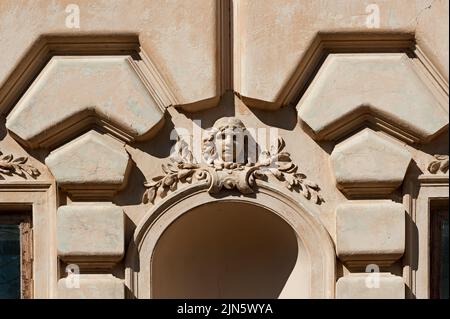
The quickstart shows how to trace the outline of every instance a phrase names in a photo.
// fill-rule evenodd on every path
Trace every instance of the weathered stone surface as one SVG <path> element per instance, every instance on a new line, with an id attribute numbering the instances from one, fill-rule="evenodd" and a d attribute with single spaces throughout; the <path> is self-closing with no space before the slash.
<path id="1" fill-rule="evenodd" d="M 285 257 L 278 260 L 289 277 L 274 273 L 266 275 L 273 291 L 282 291 L 279 297 L 334 298 L 338 278 L 364 269 L 336 264 L 336 207 L 347 200 L 336 187 L 329 164 L 330 148 L 363 127 L 396 135 L 408 143 L 422 138 L 404 123 L 390 122 L 393 118 L 368 110 L 364 123 L 348 121 L 346 116 L 327 135 L 313 134 L 297 123 L 298 117 L 293 106 L 313 81 L 327 54 L 377 52 L 372 56 L 383 56 L 383 52 L 408 52 L 412 68 L 426 85 L 409 96 L 428 96 L 429 90 L 447 94 L 443 110 L 448 111 L 448 1 L 442 0 L 385 0 L 381 1 L 291 0 L 196 0 L 74 1 L 32 1 L 0 0 L 0 117 L 7 117 L 33 82 L 41 80 L 47 73 L 39 75 L 52 56 L 94 56 L 98 59 L 113 55 L 134 56 L 132 65 L 159 106 L 167 107 L 167 124 L 152 140 L 127 143 L 135 138 L 116 125 L 93 113 L 84 122 L 78 115 L 30 141 L 22 141 L 2 123 L 0 130 L 0 148 L 3 160 L 0 179 L 0 201 L 4 207 L 33 207 L 33 298 L 53 298 L 58 296 L 57 283 L 66 274 L 57 249 L 57 210 L 60 205 L 78 203 L 72 190 L 57 182 L 43 161 L 46 153 L 65 144 L 94 127 L 100 132 L 108 131 L 123 141 L 133 163 L 128 185 L 112 199 L 126 213 L 127 239 L 133 243 L 146 233 L 148 245 L 139 250 L 126 249 L 132 263 L 118 262 L 112 269 L 98 268 L 108 262 L 87 262 L 81 265 L 83 274 L 112 272 L 126 282 L 128 295 L 146 298 L 154 295 L 155 287 L 151 279 L 156 259 L 152 259 L 159 234 L 168 233 L 185 213 L 201 202 L 206 214 L 212 200 L 231 205 L 237 200 L 280 214 L 299 234 L 298 264 L 293 270 Z M 169 136 L 172 128 L 190 138 L 223 116 L 235 116 L 250 129 L 258 130 L 255 141 L 270 141 L 268 134 L 261 136 L 259 131 L 277 131 L 286 143 L 286 149 L 298 169 L 297 177 L 303 179 L 301 172 L 318 185 L 325 202 L 315 205 L 304 189 L 286 189 L 292 180 L 283 181 L 271 176 L 266 180 L 258 180 L 254 195 L 240 197 L 234 190 L 211 196 L 189 180 L 159 197 L 153 206 L 140 204 L 144 189 L 143 183 L 161 175 L 161 164 L 166 162 L 174 143 Z M 434 249 L 429 243 L 430 209 L 436 209 L 433 201 L 448 197 L 448 176 L 441 155 L 448 155 L 448 130 L 428 143 L 406 145 L 414 160 L 403 183 L 392 196 L 398 201 L 403 197 L 405 208 L 411 215 L 406 228 L 406 254 L 391 266 L 381 269 L 400 275 L 403 270 L 407 297 L 426 298 L 430 297 L 430 254 Z M 22 163 L 25 157 L 41 174 L 35 178 L 27 174 L 20 177 L 13 161 Z M 197 262 L 222 277 L 229 272 L 210 260 L 202 259 Z M 81 28 L 71 28 L 66 25 L 76 13 L 66 9 L 79 5 Z M 369 85 L 361 81 L 344 97 L 336 95 L 336 101 L 351 100 L 351 95 L 363 96 L 359 89 Z M 397 99 L 391 91 L 389 80 L 379 91 L 379 101 L 385 95 Z M 246 275 L 242 265 L 246 259 L 236 258 L 236 277 Z M 354 189 L 365 188 L 364 196 L 385 196 L 359 183 Z M 184 111 L 216 105 L 220 97 L 219 108 L 190 114 Z M 80 183 L 78 192 L 93 194 L 93 185 Z M 175 240 L 165 251 L 176 254 L 181 242 Z M 156 262 L 169 273 L 173 263 L 160 259 Z M 243 255 L 249 262 L 246 271 L 259 263 L 250 255 Z M 184 228 L 185 235 L 201 239 L 200 233 Z M 87 199 L 95 206 L 101 200 L 98 193 Z M 238 230 L 230 222 L 231 228 L 224 226 L 225 236 Z M 230 251 L 244 244 L 231 238 Z M 366 22 L 376 22 L 379 12 L 380 27 L 370 28 Z M 182 296 L 183 286 L 174 280 L 177 295 Z M 317 138 L 331 138 L 334 132 L 339 138 L 317 143 Z M 344 73 L 335 84 L 350 81 Z M 434 114 L 436 104 L 422 106 Z M 106 184 L 95 184 L 95 191 L 103 191 Z M 258 238 L 253 230 L 247 228 L 245 234 Z M 52 100 L 47 109 L 55 110 L 56 100 Z M 207 286 L 202 282 L 191 288 L 203 289 Z M 122 88 L 112 85 L 112 96 Z M 272 112 L 250 109 L 252 107 L 276 110 Z M 228 293 L 242 293 L 237 282 L 235 290 Z M 412 107 L 404 121 L 414 116 Z M 295 243 L 285 252 L 295 252 Z M 100 80 L 115 82 L 114 78 L 106 77 Z M 16 210 L 8 210 L 7 215 L 16 215 Z M 199 150 L 199 142 L 190 144 Z M 268 254 L 268 261 L 277 256 Z M 53 90 L 47 86 L 42 92 Z M 390 166 L 386 160 L 381 166 Z M 359 112 L 355 118 L 363 119 Z"/>
<path id="2" fill-rule="evenodd" d="M 235 37 L 235 81 L 236 89 L 241 95 L 254 99 L 255 104 L 261 104 L 265 101 L 276 103 L 285 93 L 285 89 L 301 78 L 303 67 L 309 63 L 311 45 L 318 33 L 330 34 L 334 39 L 337 34 L 351 34 L 350 38 L 356 38 L 361 33 L 373 39 L 378 35 L 385 38 L 393 33 L 414 34 L 415 41 L 427 50 L 427 55 L 448 82 L 448 59 L 449 43 L 446 39 L 448 35 L 448 16 L 449 2 L 424 0 L 417 1 L 401 0 L 374 2 L 369 2 L 362 0 L 343 1 L 329 0 L 316 1 L 312 0 L 275 0 L 271 1 L 247 0 L 234 2 L 236 7 L 234 20 L 236 33 L 240 36 Z M 380 13 L 379 28 L 370 28 L 368 21 L 374 21 L 373 17 L 375 13 Z M 338 46 L 346 51 L 354 52 L 354 46 L 343 46 L 341 42 Z M 380 50 L 380 41 L 372 47 Z"/>
<path id="3" fill-rule="evenodd" d="M 123 281 L 108 274 L 103 275 L 87 274 L 81 274 L 76 278 L 77 275 L 69 275 L 70 277 L 59 279 L 57 287 L 58 293 L 57 298 L 62 299 L 125 299 L 125 287 Z"/>
<path id="4" fill-rule="evenodd" d="M 162 76 L 169 83 L 170 87 L 180 104 L 187 104 L 210 99 L 216 97 L 219 85 L 220 71 L 217 48 L 218 9 L 219 3 L 214 0 L 197 0 L 186 2 L 185 0 L 165 1 L 143 0 L 131 3 L 127 2 L 119 2 L 112 4 L 96 0 L 90 3 L 77 3 L 81 12 L 81 29 L 66 27 L 65 20 L 70 14 L 64 10 L 70 3 L 59 2 L 22 3 L 12 0 L 1 1 L 0 10 L 0 47 L 3 48 L 0 63 L 0 86 L 3 85 L 9 74 L 20 61 L 30 44 L 44 34 L 62 34 L 76 37 L 81 34 L 128 33 L 139 34 L 141 45 L 150 55 Z M 39 25 L 32 21 L 40 21 Z M 184 53 L 180 59 L 180 52 Z"/>
<path id="5" fill-rule="evenodd" d="M 406 148 L 386 137 L 381 133 L 376 133 L 370 129 L 366 129 L 336 145 L 330 157 L 331 164 L 338 188 L 342 190 L 346 195 L 353 196 L 362 196 L 377 197 L 389 194 L 401 185 L 412 157 Z"/>
<path id="6" fill-rule="evenodd" d="M 402 204 L 397 203 L 387 200 L 378 200 L 376 201 L 351 201 L 339 205 L 336 209 L 336 248 L 338 257 L 349 265 L 357 265 L 366 266 L 372 263 L 380 265 L 389 265 L 393 263 L 403 255 L 405 248 L 405 210 Z"/>
<path id="7" fill-rule="evenodd" d="M 302 99 L 297 106 L 300 119 L 306 123 L 312 130 L 317 139 L 333 140 L 350 132 L 365 122 L 369 122 L 382 129 L 398 135 L 411 142 L 423 142 L 428 141 L 448 126 L 448 114 L 437 98 L 427 86 L 424 81 L 413 68 L 413 64 L 407 54 L 335 54 L 329 55 Z"/>
<path id="8" fill-rule="evenodd" d="M 111 56 L 107 57 L 97 56 L 58 56 L 52 58 L 9 115 L 6 124 L 7 128 L 23 141 L 31 146 L 42 146 L 51 145 L 57 141 L 66 139 L 66 135 L 73 134 L 87 126 L 95 124 L 106 127 L 110 131 L 129 140 L 140 139 L 153 135 L 161 126 L 163 119 L 163 112 L 156 103 L 143 83 L 131 65 L 130 58 L 126 56 Z"/>
<path id="9" fill-rule="evenodd" d="M 353 274 L 341 278 L 337 281 L 336 288 L 336 298 L 339 299 L 405 299 L 405 285 L 402 277 L 384 273 L 362 273 L 360 274 Z"/>
<path id="10" fill-rule="evenodd" d="M 71 142 L 55 150 L 46 158 L 45 162 L 55 177 L 57 182 L 62 186 L 70 185 L 91 186 L 108 187 L 120 189 L 126 181 L 129 165 L 129 157 L 122 144 L 106 136 L 100 134 L 94 131 L 90 131 Z"/>
<path id="11" fill-rule="evenodd" d="M 113 263 L 118 261 L 124 256 L 124 216 L 122 208 L 111 204 L 82 203 L 84 204 L 73 204 L 59 207 L 57 214 L 57 233 L 58 253 L 61 259 L 67 262 L 82 263 Z"/>

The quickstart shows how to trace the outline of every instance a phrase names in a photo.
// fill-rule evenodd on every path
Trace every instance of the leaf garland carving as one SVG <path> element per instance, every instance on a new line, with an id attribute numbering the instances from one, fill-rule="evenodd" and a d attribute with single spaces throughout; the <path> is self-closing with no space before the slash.
<path id="1" fill-rule="evenodd" d="M 174 148 L 174 151 L 170 157 L 170 162 L 166 164 L 162 164 L 162 170 L 163 174 L 152 178 L 152 181 L 144 184 L 146 188 L 142 199 L 143 203 L 154 203 L 157 196 L 164 197 L 169 191 L 173 191 L 177 189 L 179 183 L 191 183 L 201 181 L 206 182 L 209 186 L 208 192 L 212 194 L 220 192 L 223 188 L 230 189 L 236 189 L 244 194 L 254 193 L 255 189 L 255 179 L 267 181 L 269 176 L 271 175 L 284 184 L 286 188 L 292 191 L 296 191 L 303 195 L 306 199 L 311 200 L 320 205 L 324 200 L 319 193 L 320 187 L 315 183 L 307 179 L 305 174 L 298 172 L 298 166 L 293 163 L 289 153 L 284 151 L 285 143 L 283 139 L 279 138 L 277 144 L 270 147 L 270 150 L 264 151 L 259 156 L 257 163 L 244 165 L 239 163 L 226 163 L 220 166 L 211 161 L 204 164 L 200 164 L 196 163 L 187 143 L 179 138 Z"/>
<path id="2" fill-rule="evenodd" d="M 0 175 L 8 175 L 10 176 L 14 174 L 25 178 L 25 173 L 31 177 L 35 178 L 40 175 L 40 171 L 32 165 L 26 164 L 29 158 L 25 157 L 20 157 L 14 158 L 13 154 L 3 155 L 0 151 Z"/>

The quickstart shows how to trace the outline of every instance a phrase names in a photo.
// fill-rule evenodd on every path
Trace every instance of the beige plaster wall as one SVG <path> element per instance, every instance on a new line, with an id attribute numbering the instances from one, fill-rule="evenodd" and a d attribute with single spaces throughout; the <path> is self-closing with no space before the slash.
<path id="1" fill-rule="evenodd" d="M 347 0 L 282 0 L 276 1 L 236 0 L 231 4 L 225 0 L 185 0 L 85 1 L 46 0 L 32 1 L 0 0 L 0 108 L 2 115 L 0 130 L 0 150 L 4 155 L 13 154 L 14 158 L 26 156 L 29 164 L 41 171 L 36 177 L 0 173 L 0 198 L 14 198 L 8 205 L 26 202 L 29 188 L 48 186 L 44 198 L 36 197 L 36 205 L 47 205 L 50 221 L 37 220 L 48 228 L 35 233 L 35 254 L 41 254 L 45 262 L 34 264 L 36 286 L 34 296 L 42 298 L 63 296 L 88 297 L 123 297 L 126 262 L 96 261 L 90 264 L 82 260 L 87 273 L 98 274 L 101 278 L 85 276 L 86 290 L 75 294 L 68 293 L 63 282 L 57 283 L 65 274 L 65 264 L 58 260 L 56 221 L 57 207 L 75 205 L 80 201 L 109 206 L 111 202 L 123 209 L 125 224 L 123 232 L 125 255 L 128 246 L 134 239 L 134 232 L 154 205 L 142 203 L 145 182 L 161 174 L 161 164 L 166 163 L 175 141 L 170 139 L 173 128 L 184 128 L 191 134 L 200 127 L 192 121 L 201 120 L 201 129 L 208 129 L 222 116 L 236 116 L 249 128 L 276 128 L 283 139 L 292 160 L 307 177 L 319 185 L 324 202 L 316 206 L 314 216 L 324 227 L 333 241 L 337 243 L 336 214 L 339 206 L 355 199 L 339 189 L 330 158 L 337 144 L 345 142 L 367 124 L 351 127 L 337 139 L 319 140 L 299 119 L 295 98 L 282 108 L 281 97 L 294 80 L 318 33 L 365 33 L 367 38 L 395 32 L 412 36 L 423 51 L 429 63 L 421 78 L 433 91 L 437 106 L 429 109 L 434 114 L 448 113 L 448 0 L 393 0 L 385 1 Z M 136 34 L 141 49 L 149 58 L 155 70 L 138 72 L 153 98 L 166 94 L 160 87 L 167 88 L 170 103 L 156 106 L 165 119 L 156 128 L 153 137 L 138 141 L 121 139 L 120 134 L 127 135 L 126 127 L 112 134 L 129 158 L 129 168 L 117 173 L 122 176 L 121 186 L 95 177 L 81 186 L 68 183 L 54 187 L 58 177 L 46 167 L 46 157 L 58 148 L 64 163 L 66 144 L 93 128 L 102 134 L 111 133 L 107 126 L 84 124 L 65 135 L 59 132 L 49 146 L 26 145 L 14 133 L 6 129 L 7 119 L 34 78 L 20 91 L 11 84 L 24 74 L 20 69 L 29 60 L 27 56 L 40 36 L 52 34 L 67 36 L 113 34 Z M 427 168 L 436 153 L 448 155 L 448 128 L 444 122 L 438 135 L 427 141 L 414 143 L 384 127 L 370 126 L 382 139 L 391 141 L 403 152 L 409 153 L 411 161 L 405 165 L 406 174 L 395 174 L 395 186 L 359 200 L 381 200 L 404 204 L 406 243 L 404 249 L 397 250 L 394 258 L 373 251 L 374 260 L 379 262 L 382 272 L 396 277 L 387 279 L 390 296 L 427 297 L 427 249 L 416 244 L 427 234 L 421 229 L 427 221 L 427 208 L 420 204 L 416 210 L 416 198 L 422 184 L 430 185 L 420 201 L 422 203 L 436 191 L 431 187 L 448 187 L 448 173 L 440 172 L 436 184 L 418 181 L 418 175 L 431 175 Z M 351 291 L 361 291 L 363 279 L 348 276 L 364 273 L 365 269 L 361 263 L 341 262 L 336 253 L 336 280 L 344 278 L 339 296 L 352 297 Z M 218 220 L 211 220 L 206 211 L 198 213 L 194 219 L 186 218 L 186 223 L 202 222 L 204 227 L 222 222 L 228 230 L 239 217 L 237 209 L 229 219 L 224 212 Z M 65 26 L 66 6 L 72 2 L 80 6 L 80 29 L 70 29 Z M 365 8 L 370 4 L 377 4 L 380 9 L 380 29 L 367 29 Z M 187 224 L 182 226 L 182 218 L 166 231 L 171 237 L 163 244 L 172 247 L 174 239 L 189 236 Z M 255 214 L 252 235 L 262 233 L 262 210 L 254 209 L 250 214 Z M 289 236 L 281 222 L 274 220 L 270 225 L 273 236 Z M 233 30 L 224 28 L 228 7 L 233 8 Z M 57 92 L 54 104 L 48 105 L 48 112 L 65 109 L 57 101 Z M 426 271 L 418 285 L 414 281 L 414 271 Z M 299 192 L 284 190 L 295 201 L 301 202 Z M 97 154 L 92 150 L 82 156 L 88 161 Z M 383 297 L 383 289 L 379 291 L 366 295 Z M 406 288 L 402 291 L 397 277 L 401 277 Z M 386 172 L 380 156 L 379 172 Z M 360 220 L 365 225 L 379 217 Z M 197 242 L 191 241 L 182 243 L 190 248 Z M 137 61 L 132 70 L 141 70 Z M 6 99 L 9 93 L 18 99 Z M 355 167 L 356 175 L 365 175 Z M 247 218 L 239 223 L 251 223 Z M 230 31 L 234 36 L 227 42 Z M 311 79 L 303 80 L 306 87 Z M 275 178 L 268 181 L 278 185 Z M 400 126 L 393 120 L 391 126 Z M 231 73 L 233 81 L 228 80 Z"/>
<path id="2" fill-rule="evenodd" d="M 278 298 L 290 277 L 298 258 L 297 237 L 289 225 L 271 212 L 247 204 L 233 203 L 231 204 L 214 204 L 201 206 L 176 220 L 160 239 L 153 256 L 152 275 L 154 279 L 153 294 L 154 298 Z"/>

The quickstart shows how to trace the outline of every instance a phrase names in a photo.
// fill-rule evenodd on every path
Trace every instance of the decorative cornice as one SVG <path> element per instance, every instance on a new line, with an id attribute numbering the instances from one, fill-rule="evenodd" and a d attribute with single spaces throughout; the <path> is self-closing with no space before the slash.
<path id="1" fill-rule="evenodd" d="M 128 55 L 134 58 L 133 68 L 137 69 L 138 75 L 145 78 L 144 83 L 152 94 L 161 109 L 178 102 L 165 81 L 148 56 L 140 45 L 138 34 L 132 33 L 124 33 L 122 34 L 72 35 L 62 34 L 50 34 L 40 36 L 25 54 L 22 60 L 3 83 L 0 83 L 0 113 L 7 114 L 53 56 L 105 56 Z"/>
<path id="2" fill-rule="evenodd" d="M 207 147 L 208 137 L 203 142 L 202 155 L 206 162 L 197 163 L 187 143 L 180 138 L 175 145 L 174 151 L 170 157 L 170 162 L 162 165 L 163 174 L 152 178 L 152 182 L 148 182 L 143 185 L 147 188 L 143 196 L 143 203 L 154 202 L 156 198 L 163 197 L 170 191 L 175 191 L 180 183 L 195 183 L 203 181 L 209 185 L 208 193 L 216 194 L 226 189 L 235 189 L 244 194 L 253 194 L 256 190 L 256 179 L 268 181 L 270 175 L 274 176 L 278 181 L 283 182 L 288 190 L 296 190 L 309 200 L 314 200 L 318 205 L 324 201 L 319 193 L 320 187 L 315 183 L 307 179 L 305 174 L 298 172 L 298 166 L 293 163 L 289 153 L 284 151 L 285 143 L 283 139 L 279 137 L 277 145 L 272 145 L 268 151 L 262 151 L 257 162 L 244 164 L 234 162 L 221 162 L 210 155 L 215 155 L 215 150 Z"/>
<path id="3" fill-rule="evenodd" d="M 0 177 L 3 175 L 10 175 L 10 176 L 14 174 L 24 178 L 28 175 L 33 178 L 35 178 L 40 175 L 40 171 L 32 165 L 26 164 L 28 157 L 19 157 L 15 158 L 12 154 L 5 155 L 0 151 L 1 158 L 0 159 Z"/>

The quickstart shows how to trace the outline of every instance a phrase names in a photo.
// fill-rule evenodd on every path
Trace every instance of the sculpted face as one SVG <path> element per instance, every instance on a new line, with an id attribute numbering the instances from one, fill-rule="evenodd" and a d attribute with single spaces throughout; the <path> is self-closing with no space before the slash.
<path id="1" fill-rule="evenodd" d="M 227 162 L 240 163 L 245 164 L 245 144 L 244 140 L 245 132 L 245 127 L 243 123 L 238 119 L 233 117 L 228 117 L 219 119 L 214 125 L 217 131 L 214 141 L 216 148 L 216 150 L 221 158 L 222 161 Z"/>

